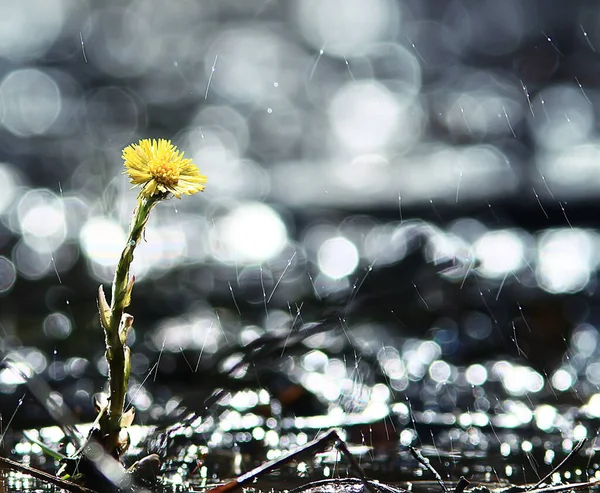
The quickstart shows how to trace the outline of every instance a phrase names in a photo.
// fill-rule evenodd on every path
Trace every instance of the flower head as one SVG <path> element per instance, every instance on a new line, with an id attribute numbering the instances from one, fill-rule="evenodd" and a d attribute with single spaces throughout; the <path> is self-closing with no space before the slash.
<path id="1" fill-rule="evenodd" d="M 192 162 L 192 159 L 184 159 L 184 153 L 179 151 L 169 140 L 161 139 L 157 140 L 143 139 L 137 144 L 132 144 L 123 150 L 122 157 L 126 168 L 125 172 L 129 175 L 131 183 L 142 187 L 140 194 L 148 198 L 160 193 L 170 193 L 179 198 L 182 194 L 189 195 L 204 190 L 207 179 Z"/>

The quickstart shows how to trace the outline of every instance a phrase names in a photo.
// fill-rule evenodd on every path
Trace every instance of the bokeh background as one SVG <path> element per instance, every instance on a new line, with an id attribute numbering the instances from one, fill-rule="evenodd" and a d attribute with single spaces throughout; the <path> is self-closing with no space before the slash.
<path id="1" fill-rule="evenodd" d="M 291 356 L 283 349 L 260 376 L 248 370 L 236 377 L 276 394 L 297 387 L 315 399 L 290 399 L 291 414 L 357 410 L 410 397 L 415 410 L 469 408 L 486 413 L 511 408 L 518 423 L 531 421 L 535 414 L 524 396 L 587 403 L 600 384 L 597 283 L 600 146 L 597 115 L 600 108 L 600 10 L 595 2 L 318 0 L 165 1 L 0 0 L 0 349 L 27 362 L 22 370 L 43 377 L 85 419 L 92 417 L 91 396 L 102 388 L 106 367 L 95 303 L 98 284 L 109 285 L 137 196 L 122 174 L 121 149 L 141 138 L 171 138 L 209 177 L 204 194 L 164 203 L 155 210 L 134 262 L 133 386 L 130 395 L 144 421 L 157 421 L 182 404 L 199 406 L 210 368 L 230 368 L 240 357 L 235 349 L 265 334 L 292 334 L 292 328 L 324 319 L 339 320 L 328 332 L 315 335 Z M 5 426 L 11 414 L 23 426 L 51 421 L 12 370 L 0 369 L 0 403 Z M 265 400 L 261 392 L 245 392 L 234 403 L 244 410 Z M 600 415 L 598 397 L 587 412 Z"/>

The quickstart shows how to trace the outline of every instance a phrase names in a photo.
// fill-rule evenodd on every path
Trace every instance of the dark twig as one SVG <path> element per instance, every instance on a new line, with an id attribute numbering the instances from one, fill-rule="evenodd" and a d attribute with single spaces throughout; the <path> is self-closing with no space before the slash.
<path id="1" fill-rule="evenodd" d="M 584 489 L 596 486 L 600 483 L 600 479 L 594 479 L 586 482 L 557 485 L 556 485 L 543 488 L 539 488 L 534 491 L 537 493 L 555 493 L 572 490 L 577 490 Z M 532 491 L 531 489 L 526 491 Z"/>
<path id="2" fill-rule="evenodd" d="M 0 457 L 0 465 L 4 464 L 7 468 L 24 473 L 43 481 L 48 482 L 72 493 L 97 493 L 96 491 L 77 484 L 72 482 L 63 480 L 46 472 L 24 465 L 6 458 Z"/>
<path id="3" fill-rule="evenodd" d="M 373 493 L 377 493 L 374 487 L 366 478 L 362 469 L 343 441 L 335 430 L 331 430 L 321 437 L 289 452 L 276 460 L 266 463 L 240 476 L 236 479 L 210 489 L 205 493 L 226 493 L 240 490 L 245 486 L 252 483 L 258 478 L 301 456 L 312 455 L 320 451 L 326 450 L 331 444 L 335 444 L 338 448 L 346 457 L 349 461 L 354 471 L 358 476 L 368 492 Z"/>
<path id="4" fill-rule="evenodd" d="M 463 476 L 461 476 L 455 487 L 454 492 L 455 493 L 463 493 L 463 492 L 471 483 Z"/>
<path id="5" fill-rule="evenodd" d="M 576 455 L 586 442 L 586 439 L 584 438 L 577 443 L 566 457 L 555 467 L 545 476 L 541 479 L 535 485 L 528 489 L 528 491 L 536 490 L 541 492 L 541 489 L 538 489 L 540 485 L 550 478 L 556 472 L 562 468 L 565 463 L 575 455 Z"/>
<path id="6" fill-rule="evenodd" d="M 369 492 L 376 493 L 372 486 L 367 479 L 360 465 L 356 459 L 349 450 L 344 440 L 341 439 L 335 431 L 332 431 L 328 433 L 331 435 L 331 439 L 336 440 L 336 446 L 342 453 L 347 459 L 350 463 L 354 471 L 359 477 Z"/>
<path id="7" fill-rule="evenodd" d="M 413 447 L 409 447 L 409 449 L 414 458 L 424 467 L 432 473 L 442 488 L 445 493 L 449 493 L 449 491 L 440 475 L 431 464 L 429 460 L 422 455 L 418 450 Z"/>

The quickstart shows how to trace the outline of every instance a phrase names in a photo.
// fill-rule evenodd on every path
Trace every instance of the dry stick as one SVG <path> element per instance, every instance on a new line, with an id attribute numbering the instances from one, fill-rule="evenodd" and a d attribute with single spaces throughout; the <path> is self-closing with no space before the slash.
<path id="1" fill-rule="evenodd" d="M 337 446 L 350 462 L 353 469 L 367 489 L 371 493 L 376 493 L 374 487 L 366 478 L 362 469 L 343 441 L 335 430 L 331 430 L 320 438 L 306 444 L 285 454 L 275 461 L 268 462 L 237 478 L 227 483 L 212 488 L 204 493 L 223 493 L 235 491 L 252 482 L 259 477 L 272 471 L 300 456 L 324 450 L 328 446 L 334 442 Z"/>
<path id="2" fill-rule="evenodd" d="M 409 447 L 409 449 L 414 458 L 424 467 L 432 473 L 442 488 L 445 493 L 449 493 L 449 491 L 445 484 L 440 475 L 436 470 L 431 464 L 429 460 L 422 455 L 418 450 L 413 447 Z"/>
<path id="3" fill-rule="evenodd" d="M 536 489 L 534 493 L 554 493 L 566 491 L 571 490 L 576 490 L 593 487 L 600 483 L 600 479 L 596 479 L 585 482 L 566 484 L 562 485 L 558 485 L 542 488 Z M 525 490 L 528 491 L 533 491 L 531 490 Z"/>
<path id="4" fill-rule="evenodd" d="M 564 464 L 576 454 L 578 453 L 585 443 L 586 439 L 584 438 L 577 443 L 566 457 L 555 467 L 545 476 L 536 483 L 533 487 L 529 488 L 529 491 L 538 489 L 541 484 L 543 483 L 562 467 Z"/>
<path id="5" fill-rule="evenodd" d="M 9 469 L 15 470 L 29 475 L 43 481 L 51 483 L 65 490 L 75 493 L 98 493 L 94 490 L 84 487 L 72 482 L 63 480 L 46 472 L 24 465 L 6 458 L 0 457 L 0 465 L 2 464 L 6 465 Z"/>
<path id="6" fill-rule="evenodd" d="M 463 493 L 466 488 L 471 484 L 464 476 L 461 476 L 455 487 L 454 492 L 455 493 Z"/>

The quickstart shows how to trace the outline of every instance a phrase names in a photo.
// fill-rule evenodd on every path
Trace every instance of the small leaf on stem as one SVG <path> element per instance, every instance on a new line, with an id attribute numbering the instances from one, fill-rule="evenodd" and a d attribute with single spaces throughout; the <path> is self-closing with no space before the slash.
<path id="1" fill-rule="evenodd" d="M 110 330 L 110 308 L 107 302 L 105 295 L 104 290 L 101 284 L 98 289 L 98 308 L 100 316 L 101 324 L 105 330 Z"/>

